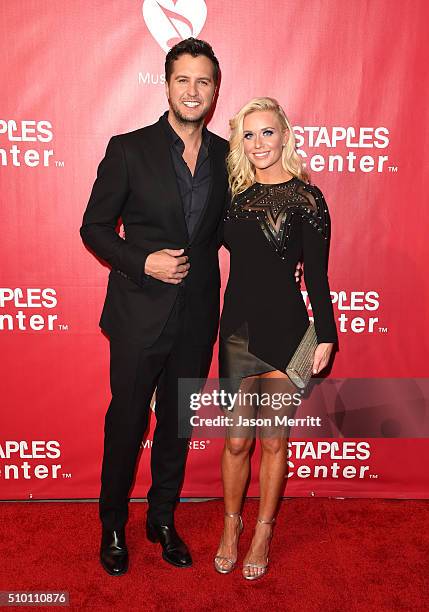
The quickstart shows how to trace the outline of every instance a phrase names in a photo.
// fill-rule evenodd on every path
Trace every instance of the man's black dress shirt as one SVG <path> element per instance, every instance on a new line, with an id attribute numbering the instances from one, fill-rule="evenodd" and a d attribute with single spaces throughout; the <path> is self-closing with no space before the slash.
<path id="1" fill-rule="evenodd" d="M 209 193 L 210 183 L 210 167 L 209 152 L 210 134 L 204 125 L 202 132 L 202 142 L 199 151 L 193 176 L 183 157 L 185 146 L 183 140 L 179 137 L 170 124 L 167 119 L 168 111 L 166 111 L 162 118 L 162 123 L 168 135 L 170 142 L 170 150 L 180 195 L 182 200 L 186 224 L 189 237 L 191 238 L 199 220 L 203 210 Z"/>

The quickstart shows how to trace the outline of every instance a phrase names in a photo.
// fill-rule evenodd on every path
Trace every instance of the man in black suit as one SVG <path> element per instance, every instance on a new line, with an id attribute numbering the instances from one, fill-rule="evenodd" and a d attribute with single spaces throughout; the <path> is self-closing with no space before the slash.
<path id="1" fill-rule="evenodd" d="M 125 526 L 128 516 L 128 497 L 143 436 L 147 428 L 150 402 L 156 387 L 156 423 L 151 456 L 152 485 L 148 494 L 147 536 L 152 541 L 161 543 L 165 560 L 180 568 L 193 564 L 188 549 L 175 530 L 173 515 L 184 473 L 188 439 L 180 436 L 178 429 L 178 378 L 203 378 L 207 376 L 218 325 L 220 280 L 218 263 L 219 229 L 227 197 L 227 177 L 225 163 L 229 143 L 204 128 L 204 120 L 212 106 L 219 80 L 219 65 L 211 47 L 206 42 L 190 38 L 173 47 L 166 57 L 166 87 L 169 109 L 156 123 L 133 132 L 112 137 L 98 171 L 81 229 L 83 242 L 111 266 L 106 299 L 100 323 L 110 340 L 111 365 L 110 370 L 112 398 L 106 417 L 100 500 L 100 517 L 103 525 L 100 558 L 104 569 L 111 575 L 124 574 L 129 566 L 125 537 Z M 116 231 L 120 218 L 126 235 L 122 239 Z"/>

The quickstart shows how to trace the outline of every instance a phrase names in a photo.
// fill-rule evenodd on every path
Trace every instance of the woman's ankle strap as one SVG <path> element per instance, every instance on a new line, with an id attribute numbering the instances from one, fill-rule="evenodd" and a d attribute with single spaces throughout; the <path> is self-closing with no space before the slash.
<path id="1" fill-rule="evenodd" d="M 230 513 L 225 512 L 224 515 L 225 516 L 233 518 L 238 516 L 238 517 L 240 516 L 240 512 Z"/>
<path id="2" fill-rule="evenodd" d="M 262 524 L 274 524 L 275 522 L 275 518 L 270 519 L 272 520 L 267 520 L 260 518 L 258 518 L 257 521 L 258 522 Z"/>

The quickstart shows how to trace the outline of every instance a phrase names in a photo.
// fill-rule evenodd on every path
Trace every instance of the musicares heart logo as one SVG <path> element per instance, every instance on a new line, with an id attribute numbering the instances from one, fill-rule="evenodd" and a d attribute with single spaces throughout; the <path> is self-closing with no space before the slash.
<path id="1" fill-rule="evenodd" d="M 197 37 L 203 28 L 207 15 L 207 7 L 204 0 L 144 0 L 142 8 L 143 16 L 147 26 L 151 34 L 165 52 L 168 52 L 170 48 L 180 41 L 189 37 Z"/>

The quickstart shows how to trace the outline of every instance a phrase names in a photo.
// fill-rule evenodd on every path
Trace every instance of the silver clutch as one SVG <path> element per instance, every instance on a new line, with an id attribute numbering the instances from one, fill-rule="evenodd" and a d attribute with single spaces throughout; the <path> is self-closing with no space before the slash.
<path id="1" fill-rule="evenodd" d="M 297 387 L 302 389 L 306 387 L 312 375 L 312 367 L 316 348 L 318 343 L 314 323 L 310 322 L 309 326 L 306 331 L 302 339 L 290 361 L 286 369 L 286 373 L 292 381 Z"/>

